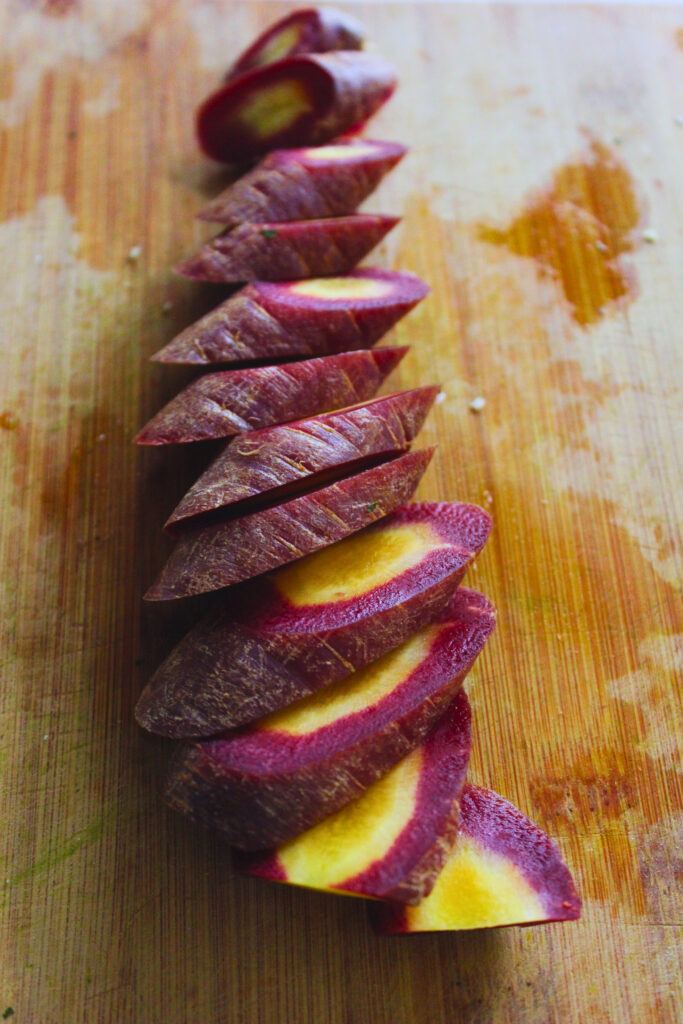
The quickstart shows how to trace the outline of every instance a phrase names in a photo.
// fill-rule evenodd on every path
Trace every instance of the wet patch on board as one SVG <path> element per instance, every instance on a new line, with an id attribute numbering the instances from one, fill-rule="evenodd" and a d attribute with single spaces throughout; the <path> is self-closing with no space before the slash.
<path id="1" fill-rule="evenodd" d="M 506 248 L 514 254 L 535 261 L 541 274 L 553 278 L 562 290 L 574 320 L 583 327 L 597 323 L 609 309 L 618 308 L 637 294 L 634 270 L 623 262 L 622 256 L 634 248 L 633 232 L 641 220 L 642 210 L 630 172 L 615 152 L 599 140 L 591 138 L 587 154 L 577 161 L 568 163 L 556 170 L 549 185 L 530 196 L 521 212 L 504 229 L 485 224 L 478 225 L 478 237 L 485 242 Z"/>

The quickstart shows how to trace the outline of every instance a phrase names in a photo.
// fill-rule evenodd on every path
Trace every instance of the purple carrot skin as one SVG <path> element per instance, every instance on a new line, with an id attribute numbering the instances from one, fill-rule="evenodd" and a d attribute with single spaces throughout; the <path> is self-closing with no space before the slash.
<path id="1" fill-rule="evenodd" d="M 329 713 L 329 693 L 321 711 L 317 694 L 254 726 L 205 741 L 182 745 L 171 765 L 165 796 L 171 806 L 214 830 L 240 850 L 267 849 L 289 840 L 349 803 L 414 749 L 441 719 L 494 628 L 495 612 L 483 595 L 457 591 L 439 622 L 391 653 L 373 670 L 382 677 L 382 687 L 364 705 L 360 693 L 368 688 L 365 672 L 345 683 L 341 699 Z M 343 699 L 352 685 L 359 701 L 350 708 Z"/>
<path id="2" fill-rule="evenodd" d="M 353 138 L 338 141 L 327 146 L 275 151 L 269 154 L 253 169 L 239 179 L 199 212 L 198 218 L 232 227 L 240 223 L 283 222 L 335 217 L 351 213 L 373 192 L 383 178 L 406 154 L 406 147 L 398 143 L 375 141 L 363 138 Z"/>
<path id="3" fill-rule="evenodd" d="M 439 387 L 426 387 L 378 398 L 354 407 L 282 425 L 249 432 L 230 442 L 185 496 L 167 521 L 166 529 L 184 527 L 197 517 L 228 507 L 231 514 L 244 514 L 244 503 L 251 507 L 255 498 L 294 496 L 294 489 L 310 485 L 310 478 L 323 473 L 348 474 L 350 467 L 360 468 L 362 461 L 407 450 L 419 431 L 438 392 Z"/>
<path id="4" fill-rule="evenodd" d="M 552 840 L 517 808 L 494 792 L 474 785 L 466 785 L 461 798 L 459 831 L 452 851 L 428 898 L 414 907 L 375 903 L 370 908 L 371 921 L 379 934 L 398 934 L 535 924 L 579 919 L 581 912 L 581 901 L 568 868 Z M 459 870 L 461 857 L 465 870 Z"/>
<path id="5" fill-rule="evenodd" d="M 411 904 L 417 903 L 430 892 L 458 834 L 459 802 L 465 781 L 471 746 L 471 714 L 466 694 L 461 690 L 446 711 L 442 719 L 417 748 L 363 795 L 342 810 L 343 822 L 337 815 L 322 821 L 313 832 L 308 831 L 278 850 L 247 853 L 235 852 L 234 861 L 236 868 L 256 877 L 319 889 Z M 400 816 L 393 799 L 384 802 L 377 792 L 380 785 L 386 794 L 386 784 L 402 793 Z M 348 875 L 348 851 L 340 832 L 343 828 L 355 848 L 356 871 Z M 342 863 L 336 852 L 342 839 Z"/>
<path id="6" fill-rule="evenodd" d="M 197 133 L 200 146 L 206 155 L 218 161 L 233 164 L 245 163 L 273 149 L 320 145 L 359 128 L 390 98 L 397 84 L 395 70 L 379 55 L 348 51 L 332 53 L 290 57 L 248 72 L 231 81 L 207 98 L 197 113 Z"/>
<path id="7" fill-rule="evenodd" d="M 184 443 L 226 437 L 355 404 L 373 397 L 385 378 L 407 353 L 407 348 L 382 348 L 371 352 L 357 351 L 281 365 L 265 366 L 207 374 L 196 379 L 176 396 L 142 429 L 135 439 L 138 444 L 153 445 Z"/>
<path id="8" fill-rule="evenodd" d="M 206 526 L 186 529 L 179 539 L 158 579 L 144 597 L 148 600 L 169 600 L 209 592 L 246 580 L 318 550 L 362 529 L 393 511 L 412 496 L 431 458 L 434 448 L 399 456 L 386 463 L 278 505 L 239 518 Z"/>
<path id="9" fill-rule="evenodd" d="M 359 22 L 345 14 L 331 8 L 317 8 L 313 7 L 295 11 L 281 19 L 267 29 L 244 51 L 224 77 L 227 82 L 248 71 L 294 55 L 308 53 L 323 53 L 338 50 L 362 50 L 365 36 L 363 28 Z"/>
<path id="10" fill-rule="evenodd" d="M 176 268 L 176 272 L 191 279 L 219 283 L 233 283 L 249 281 L 281 281 L 338 275 L 348 272 L 374 248 L 398 222 L 401 218 L 380 215 L 354 214 L 350 216 L 279 224 L 242 224 L 219 235 Z"/>
<path id="11" fill-rule="evenodd" d="M 322 355 L 372 347 L 390 328 L 428 294 L 429 286 L 414 274 L 361 267 L 342 277 L 317 278 L 288 282 L 254 282 L 244 287 L 214 310 L 185 330 L 151 358 L 159 362 L 200 365 Z"/>
<path id="12" fill-rule="evenodd" d="M 448 503 L 409 503 L 364 532 L 280 571 L 232 591 L 182 639 L 146 686 L 136 708 L 137 721 L 150 731 L 175 738 L 206 736 L 250 722 L 339 680 L 375 660 L 438 618 L 476 555 L 483 549 L 491 528 L 491 518 L 478 506 Z M 365 565 L 359 587 L 354 587 L 346 566 Z M 397 537 L 417 541 L 411 558 L 406 560 Z M 313 593 L 297 590 L 297 581 L 316 579 Z M 379 577 L 371 570 L 378 566 L 386 570 Z M 345 589 L 340 593 L 337 582 L 341 575 Z"/>

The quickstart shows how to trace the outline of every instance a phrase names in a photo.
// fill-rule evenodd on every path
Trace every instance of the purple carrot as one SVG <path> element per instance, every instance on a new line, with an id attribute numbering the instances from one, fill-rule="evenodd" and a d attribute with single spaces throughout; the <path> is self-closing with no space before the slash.
<path id="1" fill-rule="evenodd" d="M 257 166 L 239 179 L 199 212 L 198 218 L 232 227 L 240 223 L 268 222 L 272 223 L 335 217 L 351 213 L 373 192 L 383 178 L 406 154 L 406 147 L 398 143 L 351 138 L 324 146 L 274 151 L 263 158 Z"/>
<path id="2" fill-rule="evenodd" d="M 247 162 L 277 148 L 318 145 L 360 128 L 392 94 L 397 83 L 394 69 L 378 55 L 351 51 L 340 51 L 331 53 L 290 57 L 248 72 L 232 80 L 206 99 L 197 113 L 197 132 L 200 145 L 206 155 L 219 161 L 233 164 Z"/>
<path id="3" fill-rule="evenodd" d="M 170 600 L 214 591 L 251 578 L 337 542 L 381 519 L 410 499 L 429 463 L 434 448 L 402 454 L 385 463 L 277 505 L 234 519 L 227 519 L 208 526 L 190 527 L 183 532 L 157 580 L 144 596 L 148 600 Z"/>
<path id="4" fill-rule="evenodd" d="M 357 50 L 362 48 L 365 34 L 361 24 L 346 14 L 331 8 L 307 8 L 294 11 L 269 27 L 242 53 L 225 75 L 226 82 L 250 70 L 261 67 L 283 58 L 306 53 L 322 53 L 338 50 Z"/>
<path id="5" fill-rule="evenodd" d="M 357 470 L 365 463 L 408 449 L 422 426 L 440 388 L 432 386 L 400 392 L 345 409 L 243 434 L 231 441 L 197 481 L 173 512 L 166 525 L 167 529 L 184 527 L 191 521 L 220 509 L 242 514 L 258 500 L 282 500 L 326 474 L 328 479 Z"/>
<path id="6" fill-rule="evenodd" d="M 407 348 L 382 348 L 375 351 L 357 351 L 294 363 L 219 372 L 201 376 L 176 395 L 136 436 L 136 443 L 150 445 L 180 443 L 225 437 L 358 403 L 373 396 L 384 379 L 405 355 Z"/>
<path id="7" fill-rule="evenodd" d="M 176 268 L 177 273 L 195 280 L 230 283 L 259 280 L 266 281 L 282 281 L 344 274 L 353 268 L 400 221 L 398 217 L 364 214 L 355 214 L 350 216 L 288 223 L 242 224 L 217 236 Z"/>
<path id="8" fill-rule="evenodd" d="M 215 309 L 185 330 L 151 358 L 159 362 L 186 364 L 212 364 L 321 355 L 372 347 L 390 328 L 428 294 L 430 288 L 416 275 L 370 268 L 359 268 L 344 276 L 285 282 L 254 282 L 244 287 Z"/>

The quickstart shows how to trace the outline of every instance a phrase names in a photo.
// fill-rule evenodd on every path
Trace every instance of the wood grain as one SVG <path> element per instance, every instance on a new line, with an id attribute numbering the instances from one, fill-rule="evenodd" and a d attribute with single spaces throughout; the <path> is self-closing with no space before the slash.
<path id="1" fill-rule="evenodd" d="M 218 293 L 172 277 L 169 268 L 211 233 L 192 216 L 222 186 L 222 172 L 201 159 L 193 140 L 193 111 L 237 50 L 286 6 L 202 0 L 92 0 L 88 3 L 6 0 L 0 4 L 0 229 L 3 369 L 0 400 L 1 624 L 0 765 L 3 807 L 0 1014 L 11 1006 L 17 1024 L 80 1022 L 407 1024 L 411 1022 L 674 1022 L 680 1002 L 681 841 L 679 563 L 676 558 L 681 516 L 680 340 L 683 249 L 682 13 L 675 8 L 354 4 L 381 49 L 400 69 L 401 89 L 373 126 L 372 135 L 406 141 L 413 150 L 366 208 L 404 214 L 404 224 L 381 246 L 375 262 L 424 275 L 434 293 L 386 339 L 414 345 L 393 383 L 411 386 L 439 380 L 445 394 L 422 438 L 441 447 L 419 495 L 481 502 L 495 515 L 494 537 L 470 577 L 499 607 L 499 628 L 469 685 L 475 712 L 473 778 L 510 798 L 558 840 L 585 897 L 584 918 L 577 924 L 398 940 L 373 937 L 360 904 L 233 877 L 225 850 L 162 807 L 156 790 L 169 745 L 143 734 L 132 722 L 135 699 L 180 625 L 175 612 L 142 608 L 140 599 L 169 550 L 159 527 L 200 468 L 194 455 L 134 450 L 129 439 L 188 377 L 145 359 L 218 300 Z M 469 411 L 475 395 L 487 400 L 481 413 Z"/>

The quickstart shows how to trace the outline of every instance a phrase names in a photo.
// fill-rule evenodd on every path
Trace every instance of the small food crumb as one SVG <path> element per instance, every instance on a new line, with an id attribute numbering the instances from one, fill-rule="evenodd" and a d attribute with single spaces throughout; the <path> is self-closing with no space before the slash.
<path id="1" fill-rule="evenodd" d="M 444 391 L 440 391 L 436 396 L 434 404 L 438 405 L 444 402 L 447 396 Z"/>
<path id="2" fill-rule="evenodd" d="M 656 243 L 660 239 L 657 231 L 651 228 L 649 228 L 642 232 L 642 237 L 645 242 L 652 244 Z"/>
<path id="3" fill-rule="evenodd" d="M 166 314 L 170 313 L 173 308 L 173 303 L 168 300 L 163 303 L 162 308 L 162 313 Z"/>
<path id="4" fill-rule="evenodd" d="M 129 250 L 127 258 L 129 262 L 136 262 L 140 258 L 142 251 L 141 245 L 135 245 Z"/>
<path id="5" fill-rule="evenodd" d="M 484 398 L 480 396 L 476 396 L 469 404 L 470 411 L 477 412 L 482 411 L 486 404 L 486 402 Z"/>
<path id="6" fill-rule="evenodd" d="M 106 438 L 106 433 L 102 433 L 97 436 L 96 441 L 100 443 L 104 441 Z"/>
<path id="7" fill-rule="evenodd" d="M 2 1019 L 7 1019 L 13 1015 L 14 1015 L 14 1009 L 10 1006 L 8 1006 L 4 1011 L 2 1015 Z"/>
<path id="8" fill-rule="evenodd" d="M 609 251 L 608 245 L 600 240 L 595 241 L 595 247 L 599 252 L 605 253 Z"/>
<path id="9" fill-rule="evenodd" d="M 49 734 L 46 734 L 43 736 L 43 740 L 47 740 L 49 736 Z"/>

